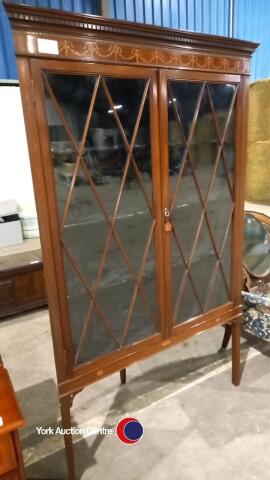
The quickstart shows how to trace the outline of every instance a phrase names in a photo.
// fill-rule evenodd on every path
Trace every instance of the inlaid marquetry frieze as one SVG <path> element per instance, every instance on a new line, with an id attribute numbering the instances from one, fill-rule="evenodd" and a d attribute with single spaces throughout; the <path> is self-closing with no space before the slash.
<path id="1" fill-rule="evenodd" d="M 72 37 L 70 39 L 66 39 L 61 36 L 53 36 L 41 34 L 30 33 L 26 36 L 21 32 L 17 31 L 15 34 L 16 55 L 46 56 L 49 58 L 63 58 L 73 60 L 78 60 L 99 62 L 161 67 L 174 68 L 194 69 L 208 71 L 236 74 L 249 74 L 249 59 L 245 57 L 227 56 L 229 55 L 222 56 L 211 53 L 205 53 L 192 51 L 186 51 L 180 48 L 156 47 L 141 44 L 131 45 L 130 43 L 114 42 L 99 40 L 90 40 Z M 41 38 L 43 40 L 48 39 L 48 51 L 39 48 Z M 55 44 L 53 50 L 50 45 L 51 41 Z"/>
<path id="2" fill-rule="evenodd" d="M 75 39 L 73 40 L 59 40 L 59 51 L 62 56 L 79 58 L 80 57 L 90 59 L 96 61 L 106 61 L 121 62 L 142 65 L 146 65 L 189 68 L 207 70 L 227 72 L 240 74 L 249 72 L 249 59 L 224 56 L 224 57 L 207 54 L 191 53 L 186 53 L 182 51 L 171 50 L 159 48 L 153 49 L 140 46 L 133 47 L 117 43 L 113 43 L 90 41 L 83 41 Z"/>

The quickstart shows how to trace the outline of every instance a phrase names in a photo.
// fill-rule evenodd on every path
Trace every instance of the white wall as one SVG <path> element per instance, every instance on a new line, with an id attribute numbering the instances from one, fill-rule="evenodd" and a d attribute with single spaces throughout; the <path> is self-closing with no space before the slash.
<path id="1" fill-rule="evenodd" d="M 0 201 L 14 198 L 18 204 L 19 210 L 25 213 L 30 213 L 35 212 L 35 204 L 32 181 L 29 159 L 25 129 L 21 101 L 19 86 L 0 86 Z"/>

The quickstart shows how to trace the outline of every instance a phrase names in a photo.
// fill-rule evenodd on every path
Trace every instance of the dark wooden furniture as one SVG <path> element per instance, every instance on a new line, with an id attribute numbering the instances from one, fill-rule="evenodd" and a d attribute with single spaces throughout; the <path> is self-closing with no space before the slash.
<path id="1" fill-rule="evenodd" d="M 0 318 L 33 309 L 47 304 L 47 297 L 44 278 L 41 250 L 36 250 L 31 252 L 17 253 L 12 255 L 0 256 Z"/>
<path id="2" fill-rule="evenodd" d="M 0 357 L 0 418 L 0 441 L 0 480 L 25 480 L 25 476 L 23 460 L 18 430 L 24 426 L 25 422 L 18 405 L 11 381 L 7 370 L 3 366 Z"/>
<path id="3" fill-rule="evenodd" d="M 261 295 L 264 294 L 269 295 L 270 289 L 270 217 L 262 213 L 251 211 L 245 211 L 245 217 L 244 240 L 243 271 L 243 277 L 242 290 L 248 292 Z M 222 344 L 222 348 L 226 348 L 228 346 L 232 333 L 232 324 L 226 324 Z M 247 321 L 245 321 L 249 327 L 248 316 L 246 313 Z M 258 336 L 258 329 L 254 334 Z M 265 338 L 264 334 L 259 338 Z M 246 329 L 250 332 L 250 327 Z"/>
<path id="4" fill-rule="evenodd" d="M 244 251 L 243 262 L 246 280 L 246 289 L 250 291 L 258 288 L 263 289 L 265 285 L 269 290 L 270 278 L 270 217 L 262 213 L 245 211 L 245 218 L 244 243 Z"/>
<path id="5" fill-rule="evenodd" d="M 121 371 L 121 381 L 125 383 L 125 368 L 130 364 L 212 327 L 233 322 L 233 384 L 239 384 L 243 220 L 247 93 L 250 58 L 257 44 L 231 39 L 117 21 L 97 17 L 5 4 L 13 30 L 40 227 L 63 423 L 70 426 L 70 409 L 74 395 L 86 386 L 117 371 Z M 70 478 L 75 478 L 72 439 L 67 436 L 65 440 Z"/>

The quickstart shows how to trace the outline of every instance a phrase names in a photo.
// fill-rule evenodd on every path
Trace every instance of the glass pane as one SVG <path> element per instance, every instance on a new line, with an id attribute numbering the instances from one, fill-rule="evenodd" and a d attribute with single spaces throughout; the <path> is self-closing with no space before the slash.
<path id="1" fill-rule="evenodd" d="M 142 277 L 141 281 L 141 285 L 149 306 L 157 324 L 158 316 L 158 312 L 156 298 L 157 291 L 156 278 L 156 265 L 155 256 L 154 237 L 151 242 L 150 248 L 145 267 Z"/>
<path id="2" fill-rule="evenodd" d="M 200 305 L 190 281 L 189 277 L 187 279 L 184 288 L 182 283 L 183 279 L 186 269 L 182 260 L 178 245 L 174 239 L 172 239 L 172 264 L 173 286 L 173 290 L 172 294 L 173 298 L 174 312 L 175 323 L 181 323 L 191 318 L 198 316 L 202 311 Z M 178 309 L 179 299 L 180 296 L 183 296 L 179 307 Z M 184 289 L 182 294 L 182 288 Z"/>
<path id="3" fill-rule="evenodd" d="M 233 203 L 233 192 L 232 188 L 233 184 L 234 158 L 235 154 L 234 150 L 235 146 L 235 106 L 231 112 L 227 129 L 224 140 L 223 149 L 220 156 L 214 181 L 209 197 L 208 206 L 208 213 L 215 236 L 216 241 L 219 249 L 221 248 L 224 237 L 232 211 Z M 234 94 L 236 86 L 228 84 L 210 84 L 209 89 L 216 117 L 221 135 L 225 134 L 225 128 Z"/>
<path id="4" fill-rule="evenodd" d="M 119 78 L 106 78 L 106 83 L 110 93 L 121 123 L 125 132 L 128 142 L 130 143 L 132 138 L 137 118 L 139 112 L 140 102 L 142 98 L 145 87 L 145 80 L 133 79 L 128 80 Z M 149 126 L 148 119 L 145 118 L 146 122 L 141 123 L 141 129 L 145 129 L 147 137 L 149 138 Z"/>
<path id="5" fill-rule="evenodd" d="M 66 278 L 68 294 L 67 296 L 70 318 L 72 319 L 71 324 L 73 347 L 75 354 L 81 340 L 84 324 L 87 319 L 89 320 L 89 309 L 91 301 L 88 294 L 66 255 L 64 255 Z M 86 337 L 79 354 L 79 360 L 80 362 L 92 360 L 99 355 L 101 350 L 104 353 L 108 353 L 114 351 L 116 347 L 116 343 L 110 333 L 105 327 L 101 316 L 96 310 L 94 305 L 90 321 L 90 326 L 86 332 Z"/>
<path id="6" fill-rule="evenodd" d="M 215 279 L 214 288 L 211 294 L 208 306 L 209 311 L 210 310 L 226 303 L 229 301 L 228 295 L 225 286 L 220 269 L 218 269 Z"/>
<path id="7" fill-rule="evenodd" d="M 232 235 L 231 224 L 228 230 L 227 236 L 221 258 L 223 268 L 225 276 L 227 281 L 227 285 L 229 286 L 231 282 L 231 263 L 232 247 L 231 249 L 232 243 Z"/>
<path id="8" fill-rule="evenodd" d="M 69 252 L 74 258 L 81 272 L 85 276 L 90 288 L 93 288 L 98 274 L 99 266 L 104 251 L 106 238 L 109 231 L 108 225 L 104 218 L 103 214 L 98 205 L 95 197 L 81 166 L 78 171 L 74 188 L 63 231 L 63 238 L 65 245 Z"/>
<path id="9" fill-rule="evenodd" d="M 87 159 L 87 167 L 92 174 L 94 180 L 96 185 L 96 189 L 110 218 L 113 216 L 120 187 L 127 156 L 127 150 L 123 139 L 120 133 L 118 126 L 102 84 L 101 84 L 98 90 L 92 116 L 90 127 L 88 131 L 85 148 Z"/>
<path id="10" fill-rule="evenodd" d="M 111 326 L 120 343 L 125 340 L 124 335 L 125 326 L 129 317 L 130 307 L 132 299 L 134 293 L 135 285 L 130 273 L 128 266 L 124 260 L 116 244 L 112 240 L 109 250 L 105 265 L 105 270 L 97 294 L 97 301 L 106 315 L 110 320 Z M 150 334 L 155 334 L 154 325 L 145 309 L 141 313 L 141 317 L 138 322 L 134 317 L 134 311 L 131 311 L 130 318 L 131 316 L 132 333 L 128 329 L 130 344 L 144 338 Z M 143 290 L 145 295 L 147 291 Z M 149 304 L 149 295 L 147 299 Z"/>
<path id="11" fill-rule="evenodd" d="M 150 236 L 154 220 L 153 214 L 149 101 L 148 94 L 139 119 L 138 117 L 147 81 L 143 79 L 130 79 L 101 77 L 99 84 L 97 76 L 66 75 L 49 73 L 46 78 L 51 88 L 45 88 L 47 117 L 61 235 L 65 253 L 64 260 L 73 345 L 79 363 L 91 360 L 125 345 L 141 340 L 157 331 L 156 277 L 156 265 L 154 247 L 154 235 Z M 98 306 L 89 311 L 91 296 L 94 292 Z M 131 159 L 128 155 L 128 145 L 134 136 L 135 141 Z M 90 112 L 90 104 L 95 91 L 96 95 Z M 141 289 L 135 287 L 140 280 Z M 151 252 L 145 252 L 147 245 Z M 80 145 L 84 136 L 85 143 Z"/>
<path id="12" fill-rule="evenodd" d="M 178 237 L 184 252 L 186 259 L 188 259 L 199 223 L 201 218 L 202 212 L 201 204 L 197 190 L 193 180 L 193 176 L 190 174 L 182 177 L 181 184 L 177 192 L 175 204 L 171 216 L 175 228 L 176 234 Z M 173 188 L 177 179 L 170 178 L 171 189 Z"/>
<path id="13" fill-rule="evenodd" d="M 208 86 L 216 117 L 221 135 L 223 135 L 229 111 L 233 98 L 236 89 L 235 85 L 229 84 L 208 84 Z M 230 129 L 232 137 L 234 136 L 234 130 L 232 129 L 233 123 L 232 121 Z"/>
<path id="14" fill-rule="evenodd" d="M 70 75 L 60 75 L 52 73 L 47 73 L 46 76 L 52 91 L 63 114 L 67 123 L 73 134 L 77 142 L 81 141 L 86 120 L 87 113 L 89 109 L 91 99 L 93 92 L 96 79 L 94 76 Z M 55 123 L 50 115 L 52 110 L 48 108 L 47 111 L 51 141 L 60 141 L 66 139 L 66 132 L 62 123 Z M 53 109 L 53 116 L 55 113 Z"/>
<path id="15" fill-rule="evenodd" d="M 170 80 L 168 84 L 169 155 L 169 170 L 170 196 L 172 203 L 171 216 L 174 229 L 186 259 L 189 260 L 195 241 L 196 243 L 190 267 L 190 271 L 194 285 L 189 280 L 187 284 L 188 294 L 197 307 L 197 315 L 200 313 L 196 296 L 200 299 L 201 305 L 210 309 L 228 301 L 228 296 L 220 267 L 216 268 L 218 257 L 217 253 L 222 254 L 222 265 L 229 290 L 230 281 L 231 231 L 229 227 L 234 205 L 233 198 L 234 145 L 235 118 L 234 97 L 236 86 L 230 84 L 194 83 Z M 187 294 L 185 293 L 176 318 L 177 323 L 188 319 L 187 310 Z M 175 270 L 176 256 L 181 254 L 173 247 L 173 288 L 178 290 L 179 280 L 175 281 Z M 200 231 L 198 231 L 203 212 L 206 206 L 206 211 Z M 190 309 L 190 319 L 196 313 Z M 227 239 L 225 244 L 225 234 Z M 183 269 L 180 276 L 184 273 Z"/>
<path id="16" fill-rule="evenodd" d="M 201 309 L 195 295 L 193 287 L 189 278 L 187 279 L 184 290 L 183 296 L 180 307 L 179 306 L 176 322 L 176 324 L 179 324 L 196 317 L 202 313 Z"/>
<path id="17" fill-rule="evenodd" d="M 180 254 L 178 246 L 173 236 L 172 237 L 172 241 L 171 246 L 172 252 L 171 256 L 172 260 L 172 280 L 173 278 L 172 285 L 173 289 L 172 293 L 173 297 L 173 304 L 175 305 L 177 300 L 179 289 L 181 284 L 185 269 L 185 266 L 182 260 L 182 258 Z"/>
<path id="18" fill-rule="evenodd" d="M 195 248 L 190 271 L 198 292 L 200 300 L 203 306 L 205 303 L 206 299 L 209 289 L 210 281 L 212 272 L 216 262 L 216 258 L 213 245 L 210 237 L 207 225 L 204 219 L 199 234 L 197 243 Z"/>
<path id="19" fill-rule="evenodd" d="M 207 194 L 211 179 L 214 172 L 214 168 L 217 156 L 218 137 L 215 125 L 214 118 L 212 113 L 207 91 L 207 87 L 205 87 L 203 93 L 196 121 L 193 135 L 192 135 L 190 152 L 196 173 L 203 200 L 206 199 Z"/>
<path id="20" fill-rule="evenodd" d="M 131 344 L 136 342 L 146 337 L 154 334 L 156 330 L 154 321 L 150 322 L 145 322 L 144 318 L 149 315 L 148 310 L 145 306 L 141 298 L 142 297 L 137 297 L 135 301 L 135 305 L 134 305 L 132 314 L 131 321 L 128 328 L 127 337 L 124 342 L 126 344 Z"/>
<path id="21" fill-rule="evenodd" d="M 178 131 L 179 129 L 177 117 L 181 119 L 181 124 L 184 136 L 186 140 L 188 139 L 191 125 L 199 99 L 199 97 L 202 87 L 202 83 L 182 82 L 173 80 L 168 83 L 169 112 L 170 126 L 169 134 L 171 135 L 173 131 Z M 180 140 L 177 134 L 174 139 L 174 143 L 178 145 Z"/>
<path id="22" fill-rule="evenodd" d="M 147 99 L 135 143 L 133 154 L 127 174 L 117 214 L 116 230 L 134 268 L 137 273 L 141 265 L 143 253 L 153 220 L 152 204 L 151 151 L 149 124 L 149 104 Z"/>

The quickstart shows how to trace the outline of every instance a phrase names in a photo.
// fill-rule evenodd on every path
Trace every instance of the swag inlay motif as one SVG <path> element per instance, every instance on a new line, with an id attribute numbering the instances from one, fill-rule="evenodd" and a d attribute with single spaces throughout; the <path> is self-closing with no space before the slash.
<path id="1" fill-rule="evenodd" d="M 216 326 L 225 325 L 232 335 L 232 383 L 239 386 L 241 376 L 240 357 L 244 186 L 243 181 L 246 142 L 245 121 L 247 106 L 249 63 L 257 43 L 120 21 L 98 17 L 16 4 L 4 0 L 13 31 L 33 178 L 42 236 L 44 263 L 47 275 L 52 333 L 63 429 L 70 429 L 72 424 L 71 407 L 75 395 L 93 382 L 119 371 L 121 383 L 126 383 L 126 367 Z M 64 436 L 69 480 L 77 479 L 72 434 Z"/>
<path id="2" fill-rule="evenodd" d="M 69 57 L 82 57 L 91 60 L 104 60 L 117 62 L 121 61 L 134 64 L 149 65 L 163 65 L 175 67 L 180 66 L 187 68 L 195 68 L 204 70 L 219 71 L 224 71 L 236 73 L 249 73 L 249 60 L 230 57 L 224 57 L 211 55 L 193 54 L 173 51 L 169 52 L 159 48 L 153 50 L 138 46 L 132 47 L 127 45 L 113 44 L 106 42 L 87 41 L 78 39 L 71 40 L 59 40 L 58 44 L 60 54 Z"/>

